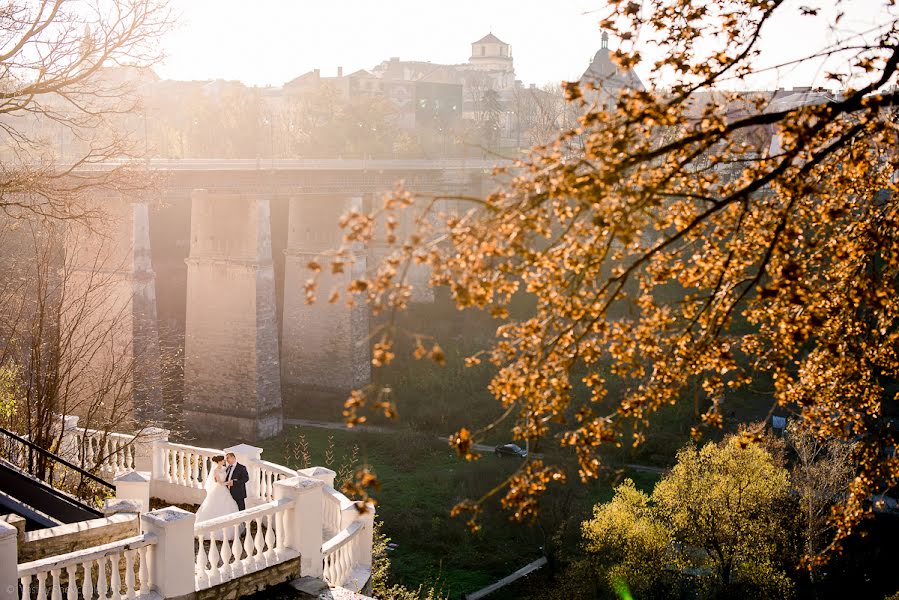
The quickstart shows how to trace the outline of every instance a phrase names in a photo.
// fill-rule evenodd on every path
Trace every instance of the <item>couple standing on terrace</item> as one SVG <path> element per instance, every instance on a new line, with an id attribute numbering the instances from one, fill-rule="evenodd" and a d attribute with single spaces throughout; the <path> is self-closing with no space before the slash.
<path id="1" fill-rule="evenodd" d="M 196 513 L 196 522 L 205 521 L 237 512 L 245 509 L 246 484 L 249 480 L 247 468 L 238 462 L 234 453 L 229 452 L 225 456 L 220 455 L 211 457 L 216 466 L 205 480 L 204 486 L 207 493 L 205 498 Z"/>

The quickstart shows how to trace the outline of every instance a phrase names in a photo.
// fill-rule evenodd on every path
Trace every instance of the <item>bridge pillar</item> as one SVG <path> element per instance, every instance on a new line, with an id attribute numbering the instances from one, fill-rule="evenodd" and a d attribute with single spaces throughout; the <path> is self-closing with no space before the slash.
<path id="1" fill-rule="evenodd" d="M 62 303 L 61 327 L 73 342 L 68 347 L 71 364 L 67 371 L 69 386 L 79 397 L 71 410 L 90 412 L 115 427 L 132 418 L 140 424 L 157 422 L 164 417 L 161 389 L 161 370 L 154 272 L 151 261 L 148 204 L 121 197 L 105 197 L 94 200 L 102 228 L 99 232 L 81 223 L 72 223 L 65 235 L 65 265 L 61 271 L 62 285 L 69 300 Z M 108 414 L 98 410 L 101 400 Z"/>
<path id="2" fill-rule="evenodd" d="M 341 246 L 342 233 L 338 226 L 339 217 L 350 208 L 361 208 L 362 198 L 312 197 L 293 197 L 290 201 L 287 247 L 285 253 L 284 306 L 282 324 L 282 385 L 286 399 L 285 412 L 301 417 L 303 406 L 309 403 L 341 402 L 347 398 L 351 390 L 369 383 L 371 374 L 369 331 L 369 309 L 366 303 L 360 300 L 352 307 L 347 306 L 346 289 L 351 280 L 361 276 L 366 266 L 366 255 L 363 247 L 352 248 L 354 265 L 334 274 L 327 253 Z M 317 302 L 306 304 L 305 283 L 313 274 L 306 267 L 313 258 L 323 266 L 318 276 Z M 334 288 L 341 293 L 340 301 L 332 304 L 326 300 Z"/>
<path id="3" fill-rule="evenodd" d="M 274 275 L 271 251 L 270 201 L 254 195 L 209 193 L 205 190 L 195 190 L 192 195 L 190 256 L 187 260 L 187 293 L 184 370 L 184 410 L 186 423 L 195 433 L 220 438 L 234 437 L 251 441 L 277 435 L 282 429 L 281 397 Z"/>

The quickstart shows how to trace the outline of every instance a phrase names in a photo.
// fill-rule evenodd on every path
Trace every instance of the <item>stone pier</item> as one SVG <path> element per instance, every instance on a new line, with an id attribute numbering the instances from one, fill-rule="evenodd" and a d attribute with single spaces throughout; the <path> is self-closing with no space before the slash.
<path id="1" fill-rule="evenodd" d="M 341 215 L 352 207 L 361 208 L 362 198 L 309 196 L 290 199 L 288 237 L 286 248 L 281 362 L 285 409 L 288 414 L 301 415 L 305 403 L 342 402 L 352 389 L 369 383 L 371 375 L 369 329 L 369 308 L 363 300 L 352 307 L 347 306 L 346 288 L 351 280 L 361 275 L 366 266 L 366 253 L 362 247 L 353 248 L 354 265 L 339 273 L 332 273 L 328 253 L 341 246 L 342 233 L 337 224 Z M 305 283 L 313 274 L 306 267 L 313 258 L 323 266 L 318 276 L 317 302 L 306 304 Z M 327 301 L 333 289 L 340 291 L 340 299 L 332 304 Z"/>
<path id="2" fill-rule="evenodd" d="M 92 422 L 120 423 L 131 418 L 142 424 L 157 422 L 164 417 L 160 377 L 161 369 L 156 304 L 155 275 L 152 267 L 147 204 L 118 196 L 108 196 L 93 200 L 100 218 L 89 227 L 81 223 L 72 223 L 65 235 L 65 261 L 60 271 L 62 299 L 61 329 L 68 354 L 64 374 L 69 392 L 74 393 L 69 410 L 77 414 L 93 414 Z"/>
<path id="3" fill-rule="evenodd" d="M 186 423 L 197 435 L 240 439 L 251 441 L 276 435 L 282 430 L 282 416 L 275 287 L 271 248 L 270 201 L 258 194 L 212 194 L 203 189 L 192 192 L 190 255 L 188 260 L 184 371 L 184 410 Z"/>

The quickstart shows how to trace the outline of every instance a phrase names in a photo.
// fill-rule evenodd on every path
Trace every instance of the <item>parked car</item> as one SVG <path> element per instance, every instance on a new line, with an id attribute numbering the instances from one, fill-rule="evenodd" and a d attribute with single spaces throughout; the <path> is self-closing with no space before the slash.
<path id="1" fill-rule="evenodd" d="M 527 458 L 527 451 L 512 443 L 501 445 L 497 445 L 494 450 L 496 457 L 511 456 L 522 458 Z"/>

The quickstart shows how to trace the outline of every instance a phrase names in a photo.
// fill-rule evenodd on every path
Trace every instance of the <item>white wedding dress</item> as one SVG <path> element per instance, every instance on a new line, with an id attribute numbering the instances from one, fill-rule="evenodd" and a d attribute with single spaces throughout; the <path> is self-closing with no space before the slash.
<path id="1" fill-rule="evenodd" d="M 198 523 L 238 512 L 238 507 L 229 490 L 223 483 L 226 479 L 224 467 L 217 467 L 208 475 L 204 484 L 206 492 L 206 497 L 196 512 L 195 522 Z M 230 540 L 234 537 L 233 527 L 229 527 L 224 538 Z M 220 534 L 215 539 L 222 540 Z"/>

